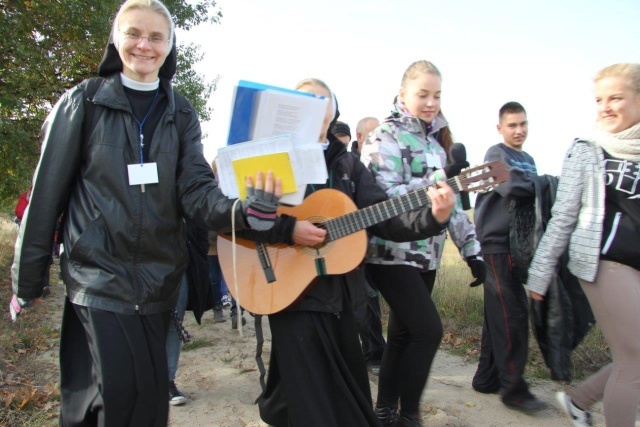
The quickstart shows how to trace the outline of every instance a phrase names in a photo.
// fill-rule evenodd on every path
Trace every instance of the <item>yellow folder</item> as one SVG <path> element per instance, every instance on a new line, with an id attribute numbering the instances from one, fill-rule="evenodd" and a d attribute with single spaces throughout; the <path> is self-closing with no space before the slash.
<path id="1" fill-rule="evenodd" d="M 272 171 L 275 178 L 281 178 L 282 184 L 283 194 L 295 192 L 297 189 L 294 172 L 287 152 L 274 153 L 234 160 L 232 162 L 238 188 L 239 199 L 246 199 L 246 192 L 245 177 L 251 176 L 255 184 L 255 176 L 258 171 L 262 171 L 265 178 L 267 171 Z"/>

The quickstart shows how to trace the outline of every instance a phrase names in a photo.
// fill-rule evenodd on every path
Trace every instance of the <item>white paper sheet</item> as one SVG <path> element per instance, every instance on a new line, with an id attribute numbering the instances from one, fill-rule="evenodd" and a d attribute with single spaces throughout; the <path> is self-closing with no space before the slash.
<path id="1" fill-rule="evenodd" d="M 298 158 L 295 154 L 292 141 L 290 135 L 280 135 L 280 136 L 249 141 L 220 148 L 216 160 L 216 167 L 218 171 L 218 177 L 219 185 L 223 193 L 230 198 L 238 198 L 238 184 L 236 180 L 233 165 L 234 160 L 242 159 L 261 155 L 285 152 L 289 153 L 293 171 L 297 183 L 302 183 L 304 179 L 300 172 L 305 169 L 298 166 Z"/>

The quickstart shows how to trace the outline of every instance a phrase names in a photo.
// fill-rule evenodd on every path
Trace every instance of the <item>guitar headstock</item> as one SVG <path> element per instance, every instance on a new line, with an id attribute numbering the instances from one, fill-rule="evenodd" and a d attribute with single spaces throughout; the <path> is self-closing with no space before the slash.
<path id="1" fill-rule="evenodd" d="M 509 173 L 503 162 L 498 160 L 477 166 L 465 169 L 455 178 L 460 187 L 460 191 L 475 192 L 486 192 L 490 191 L 499 184 L 507 180 Z"/>

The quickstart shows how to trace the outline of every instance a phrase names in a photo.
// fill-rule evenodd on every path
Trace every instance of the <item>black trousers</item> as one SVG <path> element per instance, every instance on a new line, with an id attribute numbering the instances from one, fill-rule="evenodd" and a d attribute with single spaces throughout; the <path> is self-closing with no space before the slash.
<path id="1" fill-rule="evenodd" d="M 286 311 L 268 316 L 272 335 L 272 347 L 266 389 L 258 399 L 261 419 L 270 425 L 278 427 L 324 427 L 329 426 L 344 427 L 381 426 L 373 410 L 367 369 L 360 349 L 354 317 L 346 300 L 343 311 L 338 314 L 304 311 Z"/>
<path id="2" fill-rule="evenodd" d="M 489 254 L 485 256 L 487 275 L 484 284 L 484 317 L 479 364 L 472 383 L 474 389 L 483 392 L 494 392 L 501 391 L 503 401 L 510 400 L 514 401 L 531 398 L 528 387 L 523 377 L 528 351 L 528 301 L 524 286 L 514 278 L 510 254 Z"/>
<path id="3" fill-rule="evenodd" d="M 360 327 L 359 332 L 363 354 L 367 363 L 380 364 L 386 343 L 382 330 L 381 311 L 379 293 L 370 277 L 369 266 L 365 264 L 365 268 L 367 279 L 367 291 L 368 295 L 367 302 L 366 318 L 364 324 Z"/>
<path id="4" fill-rule="evenodd" d="M 388 326 L 387 343 L 380 368 L 377 407 L 397 407 L 400 400 L 400 412 L 407 417 L 416 418 L 419 414 L 419 403 L 433 361 L 441 340 L 443 331 L 441 321 L 431 297 L 430 291 L 433 287 L 436 275 L 436 270 L 421 273 L 416 267 L 401 265 L 369 265 L 372 279 L 391 308 Z"/>
<path id="5" fill-rule="evenodd" d="M 166 427 L 168 420 L 168 371 L 166 355 L 166 339 L 169 321 L 169 313 L 142 316 L 138 315 L 126 315 L 74 305 L 67 299 L 65 303 L 60 342 L 61 394 L 62 398 L 59 425 L 65 427 L 87 427 L 91 426 L 108 427 Z"/>

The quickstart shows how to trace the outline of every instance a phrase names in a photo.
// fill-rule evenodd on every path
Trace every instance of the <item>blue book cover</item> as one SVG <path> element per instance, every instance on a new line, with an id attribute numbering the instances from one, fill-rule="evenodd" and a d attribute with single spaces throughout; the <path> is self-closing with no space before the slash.
<path id="1" fill-rule="evenodd" d="M 232 110 L 230 127 L 228 137 L 227 145 L 232 145 L 250 140 L 250 134 L 256 96 L 257 92 L 268 90 L 274 90 L 287 93 L 315 97 L 313 93 L 302 92 L 290 89 L 277 87 L 243 80 L 240 80 L 236 88 Z"/>

